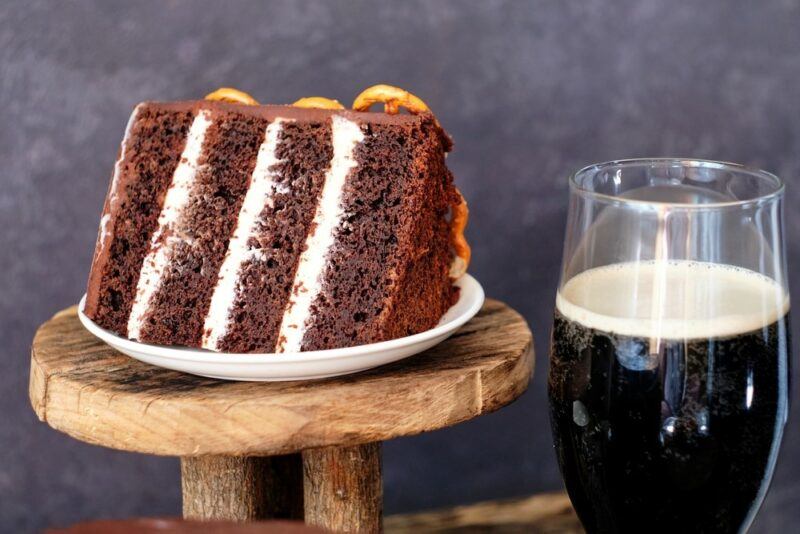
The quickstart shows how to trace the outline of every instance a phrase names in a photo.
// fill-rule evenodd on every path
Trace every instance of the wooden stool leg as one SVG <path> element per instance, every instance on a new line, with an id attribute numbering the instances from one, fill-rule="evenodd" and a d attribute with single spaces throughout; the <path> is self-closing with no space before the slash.
<path id="1" fill-rule="evenodd" d="M 187 457 L 181 458 L 183 509 L 183 518 L 207 520 L 213 519 L 245 521 L 270 518 L 303 519 L 302 461 L 299 454 L 273 457 L 233 457 L 219 456 Z"/>
<path id="2" fill-rule="evenodd" d="M 381 446 L 379 442 L 364 445 L 348 447 L 329 447 L 307 450 L 302 453 L 303 461 L 305 517 L 306 523 L 320 526 L 336 532 L 376 533 L 382 531 L 382 507 Z"/>

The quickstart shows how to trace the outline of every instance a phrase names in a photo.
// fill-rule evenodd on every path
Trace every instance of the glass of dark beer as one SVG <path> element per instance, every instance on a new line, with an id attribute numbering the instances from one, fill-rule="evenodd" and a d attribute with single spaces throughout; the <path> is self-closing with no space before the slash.
<path id="1" fill-rule="evenodd" d="M 732 164 L 697 160 L 651 159 L 608 162 L 584 168 L 571 177 L 569 211 L 561 276 L 557 295 L 548 380 L 551 422 L 559 464 L 570 498 L 587 532 L 746 532 L 763 500 L 772 475 L 787 416 L 789 377 L 789 304 L 782 225 L 783 184 L 775 175 Z"/>

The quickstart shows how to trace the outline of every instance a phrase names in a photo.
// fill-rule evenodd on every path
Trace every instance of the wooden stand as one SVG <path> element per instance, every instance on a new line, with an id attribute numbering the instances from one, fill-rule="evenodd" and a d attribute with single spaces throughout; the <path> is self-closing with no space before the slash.
<path id="1" fill-rule="evenodd" d="M 382 495 L 380 441 L 442 428 L 491 412 L 513 401 L 526 389 L 533 367 L 532 336 L 523 317 L 502 303 L 488 299 L 480 313 L 447 341 L 415 357 L 356 375 L 306 382 L 229 382 L 189 375 L 147 365 L 116 352 L 89 334 L 79 323 L 75 306 L 59 313 L 39 328 L 32 346 L 30 398 L 37 416 L 54 428 L 86 442 L 122 450 L 181 457 L 184 517 L 202 519 L 304 518 L 307 523 L 342 532 L 379 532 L 382 524 Z"/>

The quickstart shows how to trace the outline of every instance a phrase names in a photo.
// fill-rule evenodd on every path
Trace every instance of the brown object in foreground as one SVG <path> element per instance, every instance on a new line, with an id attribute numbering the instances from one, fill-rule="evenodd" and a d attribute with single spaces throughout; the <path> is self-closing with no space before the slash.
<path id="1" fill-rule="evenodd" d="M 45 534 L 158 534 L 162 533 L 171 534 L 325 534 L 325 530 L 305 525 L 301 522 L 277 521 L 269 521 L 248 523 L 219 521 L 208 522 L 194 521 L 189 521 L 167 518 L 142 518 L 138 519 L 114 520 L 99 520 L 81 523 L 65 528 L 48 529 Z"/>
<path id="2" fill-rule="evenodd" d="M 82 441 L 123 450 L 184 457 L 183 493 L 190 516 L 221 519 L 252 519 L 293 509 L 283 498 L 280 503 L 257 502 L 275 495 L 299 495 L 299 487 L 289 487 L 297 475 L 269 476 L 273 466 L 266 470 L 258 457 L 285 455 L 322 447 L 335 447 L 339 456 L 356 444 L 364 452 L 370 443 L 450 426 L 495 410 L 515 400 L 527 387 L 534 364 L 531 333 L 522 316 L 502 303 L 489 298 L 479 314 L 446 341 L 413 358 L 354 375 L 317 381 L 260 383 L 220 381 L 157 368 L 124 356 L 95 338 L 79 324 L 75 307 L 64 310 L 40 327 L 33 341 L 29 392 L 33 408 L 42 421 Z M 357 490 L 352 501 L 336 496 L 336 470 L 326 467 L 325 451 L 306 452 L 305 482 L 334 490 L 320 493 L 320 501 L 306 508 L 306 520 L 334 521 L 333 517 L 351 517 L 375 526 L 379 519 L 373 495 Z M 380 488 L 380 467 L 368 451 L 351 479 L 339 479 L 347 487 Z M 279 470 L 299 459 L 279 459 Z M 213 460 L 210 455 L 247 458 Z M 221 488 L 228 496 L 217 500 Z"/>

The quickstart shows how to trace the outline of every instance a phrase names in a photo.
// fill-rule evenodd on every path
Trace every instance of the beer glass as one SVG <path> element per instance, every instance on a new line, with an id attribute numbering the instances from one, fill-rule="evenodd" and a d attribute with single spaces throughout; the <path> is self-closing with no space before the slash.
<path id="1" fill-rule="evenodd" d="M 770 173 L 728 163 L 674 159 L 641 159 L 609 162 L 586 167 L 571 177 L 569 211 L 552 335 L 548 383 L 551 423 L 557 456 L 568 493 L 582 523 L 588 532 L 743 532 L 749 527 L 764 497 L 772 475 L 787 416 L 789 369 L 789 304 L 782 225 L 783 183 Z"/>

